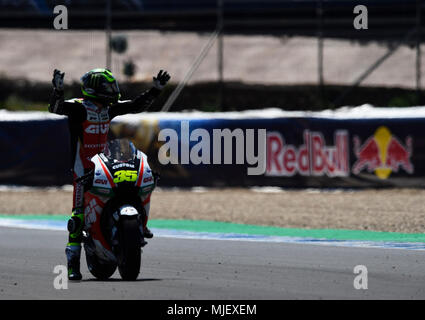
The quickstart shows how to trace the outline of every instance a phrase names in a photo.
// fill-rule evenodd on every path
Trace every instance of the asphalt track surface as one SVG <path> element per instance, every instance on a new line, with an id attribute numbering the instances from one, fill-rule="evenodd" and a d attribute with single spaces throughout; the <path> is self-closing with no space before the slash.
<path id="1" fill-rule="evenodd" d="M 237 299 L 250 300 L 273 299 L 425 299 L 425 251 L 390 249 L 356 248 L 294 244 L 213 240 L 189 240 L 169 238 L 155 238 L 150 240 L 142 255 L 142 271 L 137 281 L 131 282 L 121 281 L 117 270 L 110 281 L 98 281 L 89 273 L 84 258 L 82 262 L 83 281 L 69 284 L 68 290 L 55 290 L 53 284 L 56 275 L 53 271 L 55 265 L 65 265 L 64 245 L 67 239 L 67 232 L 57 231 L 31 230 L 0 227 L 0 299 L 191 299 Z M 365 265 L 368 270 L 368 290 L 356 290 L 353 285 L 356 274 L 352 271 L 356 265 Z"/>

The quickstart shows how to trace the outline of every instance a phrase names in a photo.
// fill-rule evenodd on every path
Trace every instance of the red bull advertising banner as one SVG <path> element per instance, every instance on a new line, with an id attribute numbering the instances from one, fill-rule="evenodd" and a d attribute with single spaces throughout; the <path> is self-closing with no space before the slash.
<path id="1" fill-rule="evenodd" d="M 136 147 L 146 153 L 152 169 L 161 173 L 161 186 L 166 187 L 191 187 L 195 186 L 222 187 L 276 186 L 286 188 L 305 188 L 309 187 L 326 188 L 387 187 L 425 187 L 425 118 L 411 118 L 341 119 L 319 117 L 239 118 L 157 118 L 151 116 L 149 121 L 141 116 L 140 122 L 132 117 L 132 121 L 120 120 L 111 123 L 110 135 L 117 138 L 130 138 Z M 0 165 L 0 184 L 43 185 L 71 184 L 69 139 L 66 119 L 44 119 L 35 121 L 0 121 L 0 150 L 4 150 L 3 161 Z"/>
<path id="2" fill-rule="evenodd" d="M 182 149 L 191 150 L 193 143 L 188 137 L 202 129 L 213 140 L 215 130 L 226 130 L 231 133 L 265 129 L 265 165 L 261 174 L 251 175 L 247 174 L 247 163 L 231 161 L 223 164 L 216 164 L 213 160 L 215 151 L 210 147 L 211 158 L 204 163 L 180 162 L 176 161 L 173 165 L 152 164 L 164 172 L 162 183 L 166 182 L 173 186 L 274 186 L 295 188 L 316 187 L 321 188 L 346 187 L 350 188 L 361 187 L 425 187 L 425 133 L 422 129 L 425 122 L 425 118 L 351 119 L 337 119 L 313 117 L 281 118 L 233 119 L 217 119 L 161 120 L 156 123 L 157 127 L 144 131 L 159 132 L 164 129 L 174 128 Z M 126 123 L 112 125 L 111 131 L 129 132 Z M 237 155 L 237 138 L 232 141 L 233 156 Z M 182 121 L 186 123 L 187 133 L 180 130 Z M 155 143 L 160 148 L 156 137 L 152 137 L 151 144 Z M 259 146 L 254 149 L 256 153 L 263 149 Z M 149 158 L 158 157 L 154 152 Z M 244 144 L 248 149 L 248 140 Z M 196 143 L 201 144 L 197 137 Z"/>
<path id="3" fill-rule="evenodd" d="M 274 186 L 278 180 L 287 185 L 294 186 L 300 185 L 312 187 L 355 187 L 424 186 L 425 170 L 423 160 L 425 160 L 425 133 L 421 131 L 425 119 L 379 119 L 357 120 L 311 119 L 302 122 L 309 127 L 298 133 L 302 140 L 296 138 L 294 132 L 288 131 L 284 125 L 280 130 L 269 131 L 267 135 L 267 162 L 265 179 L 269 178 Z"/>
<path id="4" fill-rule="evenodd" d="M 266 176 L 292 177 L 296 175 L 315 177 L 322 176 L 331 177 L 341 177 L 355 179 L 356 176 L 375 175 L 378 179 L 385 180 L 390 178 L 391 174 L 400 174 L 414 177 L 414 167 L 412 163 L 413 147 L 413 139 L 411 135 L 405 137 L 404 143 L 386 127 L 382 125 L 370 131 L 372 135 L 363 140 L 357 135 L 350 135 L 348 130 L 335 130 L 333 139 L 327 142 L 322 133 L 307 130 L 303 131 L 303 144 L 299 146 L 287 143 L 284 136 L 278 132 L 270 132 L 267 136 L 267 165 Z"/>

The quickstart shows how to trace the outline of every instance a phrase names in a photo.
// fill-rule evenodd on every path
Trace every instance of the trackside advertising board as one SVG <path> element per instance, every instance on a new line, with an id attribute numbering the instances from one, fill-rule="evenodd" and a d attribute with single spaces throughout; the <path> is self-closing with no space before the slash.
<path id="1" fill-rule="evenodd" d="M 267 132 L 267 166 L 264 179 L 269 181 L 269 185 L 277 185 L 279 180 L 293 186 L 302 185 L 312 187 L 369 187 L 392 186 L 424 186 L 423 176 L 425 171 L 423 161 L 425 136 L 420 132 L 425 120 L 419 119 L 392 120 L 394 119 L 377 120 L 373 119 L 360 120 L 302 119 L 297 119 L 303 124 L 290 135 L 286 129 L 275 129 Z"/>
<path id="2" fill-rule="evenodd" d="M 138 148 L 147 154 L 152 168 L 161 173 L 160 186 L 198 186 L 271 186 L 303 188 L 308 187 L 425 187 L 425 107 L 408 108 L 397 112 L 383 109 L 370 107 L 361 109 L 367 114 L 352 112 L 331 114 L 325 113 L 290 113 L 259 110 L 247 113 L 211 114 L 200 113 L 156 114 L 152 113 L 119 117 L 111 123 L 110 131 L 111 137 L 131 139 Z M 19 121 L 0 115 L 0 147 L 4 160 L 0 165 L 0 184 L 49 185 L 60 185 L 71 182 L 69 140 L 66 120 L 55 115 L 36 120 L 30 119 Z"/>

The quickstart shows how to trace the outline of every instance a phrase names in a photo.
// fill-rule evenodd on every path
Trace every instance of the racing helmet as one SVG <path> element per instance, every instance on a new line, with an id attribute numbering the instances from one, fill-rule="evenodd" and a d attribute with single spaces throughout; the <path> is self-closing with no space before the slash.
<path id="1" fill-rule="evenodd" d="M 81 77 L 81 87 L 82 93 L 84 97 L 102 102 L 108 104 L 117 103 L 121 96 L 118 84 L 115 78 L 112 74 L 110 70 L 101 68 L 90 70 Z"/>

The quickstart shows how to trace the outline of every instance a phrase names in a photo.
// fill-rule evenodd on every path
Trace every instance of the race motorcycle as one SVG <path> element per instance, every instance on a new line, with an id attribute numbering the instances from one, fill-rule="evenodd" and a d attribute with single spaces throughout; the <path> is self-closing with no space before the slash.
<path id="1" fill-rule="evenodd" d="M 140 271 L 142 248 L 148 243 L 144 240 L 143 227 L 146 214 L 144 205 L 157 184 L 158 175 L 152 172 L 148 163 L 146 155 L 138 149 L 127 139 L 117 139 L 108 141 L 103 153 L 98 154 L 91 158 L 96 168 L 80 179 L 85 186 L 84 201 L 85 226 L 83 232 L 83 239 L 88 269 L 92 275 L 99 279 L 104 280 L 112 276 L 117 267 L 123 280 L 136 280 Z"/>

